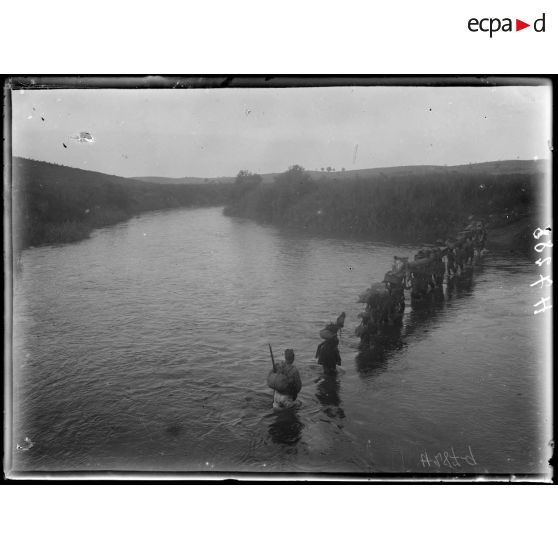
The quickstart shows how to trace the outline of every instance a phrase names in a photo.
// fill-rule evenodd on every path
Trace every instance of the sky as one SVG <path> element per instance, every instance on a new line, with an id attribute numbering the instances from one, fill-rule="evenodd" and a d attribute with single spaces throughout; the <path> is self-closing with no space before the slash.
<path id="1" fill-rule="evenodd" d="M 14 155 L 123 176 L 205 177 L 234 176 L 242 169 L 260 173 L 282 172 L 295 163 L 313 171 L 328 166 L 339 170 L 411 165 L 450 165 L 509 159 L 550 158 L 551 132 L 551 86 L 463 87 L 383 87 L 379 86 L 266 89 L 59 89 L 12 91 L 12 151 Z M 94 142 L 77 140 L 81 132 L 90 132 Z"/>

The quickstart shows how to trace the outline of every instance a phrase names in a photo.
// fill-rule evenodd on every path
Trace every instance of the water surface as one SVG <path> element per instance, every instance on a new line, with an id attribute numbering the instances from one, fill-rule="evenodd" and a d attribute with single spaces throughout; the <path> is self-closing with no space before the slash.
<path id="1" fill-rule="evenodd" d="M 442 300 L 421 309 L 407 307 L 402 326 L 388 328 L 372 350 L 361 347 L 353 332 L 363 305 L 356 298 L 372 281 L 380 281 L 395 255 L 412 255 L 419 247 L 311 236 L 223 216 L 220 207 L 149 213 L 121 225 L 96 231 L 89 240 L 26 250 L 14 280 L 14 446 L 27 436 L 35 443 L 31 449 L 14 451 L 14 468 L 19 471 L 221 471 L 329 473 L 416 472 L 518 474 L 547 472 L 548 431 L 543 400 L 545 364 L 533 319 L 531 285 L 537 272 L 528 260 L 495 253 L 455 284 Z M 270 367 L 267 343 L 271 343 L 279 359 L 284 348 L 294 348 L 303 383 L 298 410 L 274 413 L 265 380 Z M 341 338 L 342 371 L 325 378 L 314 359 L 320 329 L 343 310 L 348 314 Z M 443 461 L 444 451 L 462 459 Z"/>

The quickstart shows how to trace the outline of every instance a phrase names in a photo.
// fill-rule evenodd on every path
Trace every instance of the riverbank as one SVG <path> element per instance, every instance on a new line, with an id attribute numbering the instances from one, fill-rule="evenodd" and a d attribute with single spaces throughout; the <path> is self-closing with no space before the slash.
<path id="1" fill-rule="evenodd" d="M 351 236 L 378 241 L 430 244 L 453 237 L 473 219 L 500 226 L 532 214 L 540 202 L 541 183 L 544 175 L 539 166 L 529 161 L 519 171 L 513 162 L 503 162 L 497 168 L 475 165 L 456 168 L 438 168 L 404 174 L 382 173 L 375 177 L 329 180 L 315 180 L 301 167 L 295 166 L 277 177 L 272 185 L 246 183 L 225 209 L 225 215 L 247 218 L 263 223 L 294 229 L 303 229 L 329 235 Z M 497 233 L 497 242 L 511 246 L 518 241 L 516 248 L 522 251 L 529 250 L 528 235 L 519 225 L 518 240 L 514 232 Z"/>
<path id="2" fill-rule="evenodd" d="M 152 183 L 22 158 L 14 157 L 12 161 L 12 239 L 16 252 L 29 247 L 47 244 L 58 244 L 77 241 L 87 238 L 93 230 L 122 222 L 137 215 L 150 211 L 183 207 L 200 207 L 225 204 L 230 200 L 231 188 L 226 184 L 166 184 Z"/>
<path id="3" fill-rule="evenodd" d="M 15 157 L 12 164 L 12 197 L 13 241 L 16 252 L 31 246 L 72 242 L 87 238 L 95 229 L 116 224 L 144 212 L 182 207 L 225 206 L 225 215 L 246 218 L 262 223 L 337 237 L 362 238 L 378 241 L 427 244 L 453 236 L 473 217 L 485 221 L 490 229 L 489 246 L 524 252 L 532 250 L 531 233 L 538 225 L 533 218 L 528 218 L 537 202 L 540 168 L 531 165 L 521 171 L 506 163 L 496 169 L 486 169 L 486 164 L 448 170 L 444 167 L 413 174 L 392 174 L 383 171 L 373 179 L 354 178 L 350 179 L 313 180 L 308 172 L 296 166 L 277 176 L 272 184 L 262 184 L 251 175 L 242 175 L 236 184 L 166 184 L 152 183 Z"/>
<path id="4" fill-rule="evenodd" d="M 523 253 L 527 254 L 532 250 L 534 242 L 533 231 L 541 225 L 538 222 L 537 215 L 531 215 L 522 217 L 508 224 L 498 224 L 492 225 L 488 224 L 487 231 L 487 248 L 495 250 L 508 251 L 511 253 Z"/>

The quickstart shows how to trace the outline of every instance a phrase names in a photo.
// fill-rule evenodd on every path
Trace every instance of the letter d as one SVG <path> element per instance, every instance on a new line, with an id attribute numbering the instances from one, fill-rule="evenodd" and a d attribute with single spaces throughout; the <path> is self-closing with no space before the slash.
<path id="1" fill-rule="evenodd" d="M 535 31 L 538 32 L 545 32 L 545 13 L 543 13 L 541 18 L 540 18 L 536 20 L 535 21 L 533 25 Z M 538 26 L 538 23 L 541 22 L 542 22 L 542 26 L 539 30 Z"/>

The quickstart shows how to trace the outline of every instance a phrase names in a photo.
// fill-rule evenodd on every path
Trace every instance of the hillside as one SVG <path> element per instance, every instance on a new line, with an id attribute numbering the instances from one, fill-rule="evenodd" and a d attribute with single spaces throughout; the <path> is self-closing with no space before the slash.
<path id="1" fill-rule="evenodd" d="M 129 179 L 131 180 L 155 184 L 166 184 L 189 185 L 193 184 L 197 185 L 202 184 L 229 184 L 234 183 L 236 177 L 216 177 L 212 178 L 190 177 L 175 178 L 165 177 L 134 177 Z"/>
<path id="2" fill-rule="evenodd" d="M 14 157 L 12 164 L 12 209 L 14 246 L 16 250 L 42 244 L 73 241 L 86 238 L 93 229 L 123 221 L 141 212 L 176 207 L 225 204 L 230 198 L 230 185 L 193 184 L 189 185 L 156 184 L 38 161 Z"/>
<path id="3" fill-rule="evenodd" d="M 372 168 L 340 171 L 325 171 L 307 170 L 308 175 L 314 180 L 344 180 L 356 178 L 361 179 L 373 178 L 381 176 L 402 176 L 411 175 L 415 176 L 450 173 L 455 171 L 462 172 L 473 172 L 482 171 L 492 174 L 500 174 L 503 170 L 508 173 L 526 174 L 534 172 L 542 172 L 546 161 L 520 160 L 507 160 L 450 166 L 422 165 Z M 210 178 L 190 177 L 173 178 L 165 177 L 134 177 L 135 180 L 153 183 L 172 184 L 233 183 L 236 177 L 214 177 Z M 267 173 L 261 175 L 263 184 L 272 184 L 281 173 Z"/>

